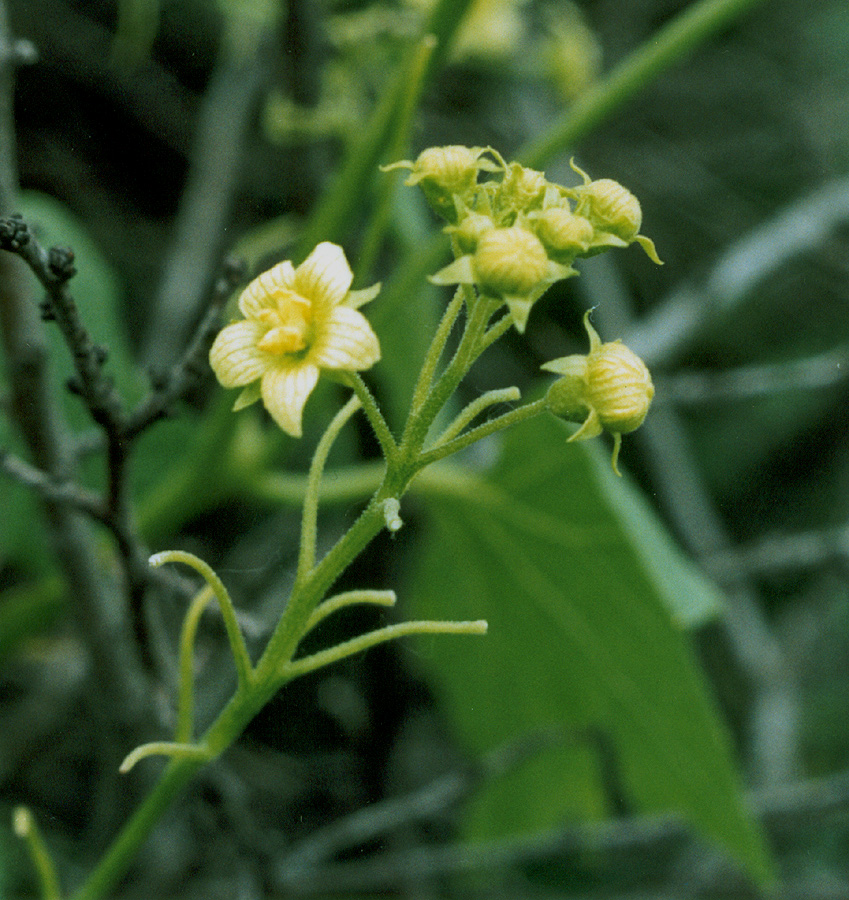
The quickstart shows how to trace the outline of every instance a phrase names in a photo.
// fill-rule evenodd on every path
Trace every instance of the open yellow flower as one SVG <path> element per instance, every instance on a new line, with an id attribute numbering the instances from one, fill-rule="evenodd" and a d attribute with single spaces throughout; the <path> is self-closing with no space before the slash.
<path id="1" fill-rule="evenodd" d="M 244 388 L 234 405 L 236 411 L 260 399 L 277 424 L 292 437 L 301 437 L 303 408 L 318 379 L 321 370 L 359 371 L 369 368 L 380 359 L 380 349 L 377 337 L 366 319 L 357 309 L 377 295 L 381 285 L 358 291 L 350 291 L 353 276 L 342 248 L 328 241 L 318 245 L 304 262 L 296 268 L 288 261 L 280 263 L 253 280 L 241 294 L 238 305 L 245 318 L 227 326 L 218 334 L 210 351 L 210 363 L 220 383 L 226 388 Z"/>

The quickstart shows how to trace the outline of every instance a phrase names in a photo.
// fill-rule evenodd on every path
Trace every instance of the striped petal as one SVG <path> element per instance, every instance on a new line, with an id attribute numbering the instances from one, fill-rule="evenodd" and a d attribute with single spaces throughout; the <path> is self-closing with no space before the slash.
<path id="1" fill-rule="evenodd" d="M 342 248 L 329 242 L 324 242 L 319 244 L 295 272 L 295 291 L 312 301 L 314 316 L 320 320 L 332 309 L 343 301 L 353 281 L 353 275 Z"/>
<path id="2" fill-rule="evenodd" d="M 312 363 L 324 369 L 341 369 L 355 371 L 368 369 L 380 359 L 380 347 L 377 337 L 365 317 L 357 311 L 345 306 L 339 306 L 332 310 L 323 323 L 310 352 L 309 358 Z"/>
<path id="3" fill-rule="evenodd" d="M 293 437 L 300 437 L 302 433 L 302 414 L 305 403 L 317 382 L 319 374 L 318 368 L 308 363 L 301 363 L 288 366 L 276 366 L 268 370 L 262 377 L 262 397 L 264 405 L 280 428 Z"/>
<path id="4" fill-rule="evenodd" d="M 267 358 L 262 355 L 256 345 L 268 327 L 251 320 L 244 320 L 226 326 L 217 336 L 211 348 L 209 356 L 210 363 L 219 382 L 226 388 L 243 387 L 261 377 L 267 364 Z"/>
<path id="5" fill-rule="evenodd" d="M 293 289 L 295 278 L 295 271 L 291 262 L 287 260 L 278 264 L 261 274 L 247 285 L 240 297 L 238 305 L 241 312 L 247 317 L 257 317 L 261 309 L 276 308 L 276 299 L 280 292 Z"/>

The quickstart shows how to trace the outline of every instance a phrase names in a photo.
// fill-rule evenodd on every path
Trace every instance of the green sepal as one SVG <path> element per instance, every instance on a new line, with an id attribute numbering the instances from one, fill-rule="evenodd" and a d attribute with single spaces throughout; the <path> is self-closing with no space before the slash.
<path id="1" fill-rule="evenodd" d="M 257 402 L 261 397 L 261 381 L 257 380 L 244 388 L 239 395 L 233 405 L 233 411 L 239 411 Z"/>

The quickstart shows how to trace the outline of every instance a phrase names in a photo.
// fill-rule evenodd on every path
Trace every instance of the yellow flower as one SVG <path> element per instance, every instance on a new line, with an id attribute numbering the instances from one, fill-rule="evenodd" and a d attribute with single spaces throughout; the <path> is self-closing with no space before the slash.
<path id="1" fill-rule="evenodd" d="M 368 369 L 380 359 L 379 342 L 369 323 L 357 308 L 375 297 L 381 285 L 359 291 L 350 291 L 353 276 L 341 246 L 325 242 L 318 245 L 305 261 L 296 268 L 288 261 L 282 262 L 254 279 L 241 294 L 238 306 L 245 318 L 225 327 L 216 338 L 210 351 L 210 363 L 220 383 L 226 388 L 244 387 L 234 406 L 235 411 L 261 399 L 278 426 L 294 437 L 301 437 L 303 408 L 318 379 L 320 370 L 353 371 Z"/>

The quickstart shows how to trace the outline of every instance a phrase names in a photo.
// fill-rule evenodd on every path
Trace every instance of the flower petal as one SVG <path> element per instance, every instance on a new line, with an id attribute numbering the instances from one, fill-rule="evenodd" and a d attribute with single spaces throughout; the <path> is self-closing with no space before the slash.
<path id="1" fill-rule="evenodd" d="M 310 362 L 324 369 L 339 369 L 357 371 L 369 368 L 380 359 L 380 348 L 378 339 L 365 317 L 357 311 L 344 306 L 339 306 L 332 310 L 323 323 L 309 354 Z"/>
<path id="2" fill-rule="evenodd" d="M 261 274 L 247 285 L 239 299 L 239 310 L 247 317 L 257 317 L 261 309 L 276 308 L 276 298 L 282 290 L 292 290 L 295 279 L 295 271 L 291 262 L 287 260 L 278 264 Z"/>
<path id="3" fill-rule="evenodd" d="M 211 348 L 209 356 L 210 363 L 219 382 L 226 388 L 243 387 L 260 377 L 267 365 L 267 358 L 258 351 L 257 344 L 267 327 L 251 320 L 244 320 L 226 326 L 217 336 Z"/>
<path id="4" fill-rule="evenodd" d="M 353 281 L 353 275 L 342 248 L 329 242 L 324 242 L 319 244 L 301 265 L 296 269 L 294 288 L 298 293 L 312 301 L 314 316 L 319 320 L 344 299 Z"/>
<path id="5" fill-rule="evenodd" d="M 287 366 L 278 365 L 266 371 L 262 378 L 262 396 L 264 405 L 275 421 L 284 431 L 293 437 L 300 437 L 302 433 L 302 414 L 305 403 L 316 384 L 319 376 L 319 369 L 314 365 L 302 362 Z"/>

